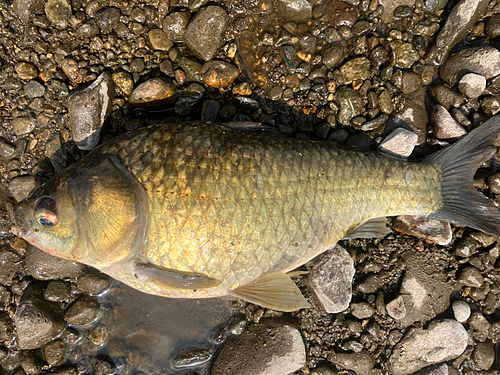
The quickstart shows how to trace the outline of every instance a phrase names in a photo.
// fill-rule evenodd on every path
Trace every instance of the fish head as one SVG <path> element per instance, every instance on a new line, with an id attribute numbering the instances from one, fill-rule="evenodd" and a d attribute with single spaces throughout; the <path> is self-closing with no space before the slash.
<path id="1" fill-rule="evenodd" d="M 79 256 L 78 251 L 80 239 L 79 227 L 77 210 L 68 184 L 56 177 L 28 198 L 18 203 L 14 209 L 14 225 L 11 230 L 16 235 L 21 237 L 34 246 L 50 254 L 67 259 L 76 260 Z"/>

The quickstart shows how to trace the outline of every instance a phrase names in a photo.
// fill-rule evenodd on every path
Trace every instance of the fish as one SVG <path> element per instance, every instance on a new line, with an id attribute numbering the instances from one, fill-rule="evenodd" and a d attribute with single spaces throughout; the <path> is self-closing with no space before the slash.
<path id="1" fill-rule="evenodd" d="M 260 125 L 224 124 L 200 122 L 154 124 L 120 135 L 96 148 L 86 156 L 46 182 L 31 197 L 15 205 L 12 232 L 49 254 L 86 264 L 142 292 L 173 298 L 205 298 L 231 296 L 279 311 L 294 311 L 310 307 L 289 273 L 332 247 L 341 239 L 380 237 L 392 232 L 386 225 L 387 217 L 399 215 L 420 215 L 465 225 L 496 236 L 500 236 L 500 211 L 491 201 L 473 187 L 474 175 L 481 163 L 494 155 L 500 126 L 500 116 L 495 116 L 457 142 L 419 161 L 411 161 L 343 147 L 328 141 L 293 139 Z"/>

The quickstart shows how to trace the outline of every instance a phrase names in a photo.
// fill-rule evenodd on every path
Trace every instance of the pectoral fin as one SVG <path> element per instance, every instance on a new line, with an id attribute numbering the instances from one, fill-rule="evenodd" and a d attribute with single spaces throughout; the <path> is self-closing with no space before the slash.
<path id="1" fill-rule="evenodd" d="M 280 311 L 289 312 L 298 310 L 304 308 L 309 308 L 310 304 L 306 300 L 298 288 L 288 275 L 281 272 L 277 272 L 265 275 L 248 284 L 233 290 L 228 294 L 242 299 L 246 301 L 260 305 L 264 307 Z"/>
<path id="2" fill-rule="evenodd" d="M 215 287 L 221 284 L 221 281 L 199 273 L 193 273 L 170 269 L 146 263 L 137 263 L 135 266 L 135 274 L 137 278 L 145 282 L 163 286 L 170 289 L 190 289 L 197 290 Z"/>
<path id="3" fill-rule="evenodd" d="M 374 218 L 367 221 L 347 232 L 347 233 L 343 240 L 355 239 L 364 238 L 374 238 L 383 237 L 392 232 L 386 225 L 387 221 L 385 217 L 380 217 L 378 218 Z"/>

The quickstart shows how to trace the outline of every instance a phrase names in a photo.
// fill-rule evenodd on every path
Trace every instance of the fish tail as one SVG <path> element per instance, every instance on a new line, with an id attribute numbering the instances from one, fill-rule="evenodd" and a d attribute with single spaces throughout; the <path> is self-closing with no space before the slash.
<path id="1" fill-rule="evenodd" d="M 483 161 L 490 159 L 497 152 L 496 143 L 500 130 L 500 116 L 495 116 L 490 119 L 453 145 L 426 158 L 424 162 L 439 166 L 442 172 L 442 195 L 443 201 L 441 207 L 428 217 L 449 221 L 474 228 L 495 236 L 500 236 L 500 209 L 473 187 L 474 175 L 477 169 Z"/>

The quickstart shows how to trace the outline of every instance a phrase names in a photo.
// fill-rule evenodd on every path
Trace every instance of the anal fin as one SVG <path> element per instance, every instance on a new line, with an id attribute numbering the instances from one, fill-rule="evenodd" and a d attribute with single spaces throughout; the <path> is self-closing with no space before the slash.
<path id="1" fill-rule="evenodd" d="M 221 284 L 221 281 L 199 273 L 193 273 L 170 269 L 147 263 L 137 263 L 135 266 L 135 274 L 137 278 L 145 282 L 151 283 L 169 288 L 178 289 L 191 289 L 195 290 L 215 287 Z"/>
<path id="2" fill-rule="evenodd" d="M 386 225 L 387 221 L 385 217 L 377 217 L 369 220 L 356 227 L 347 233 L 343 240 L 355 239 L 364 238 L 376 238 L 383 237 L 392 232 Z"/>
<path id="3" fill-rule="evenodd" d="M 264 307 L 279 311 L 290 312 L 305 308 L 310 308 L 310 304 L 306 300 L 290 277 L 284 273 L 280 272 L 276 272 L 270 274 L 264 275 L 248 284 L 233 290 L 229 294 L 249 302 L 257 304 Z"/>

